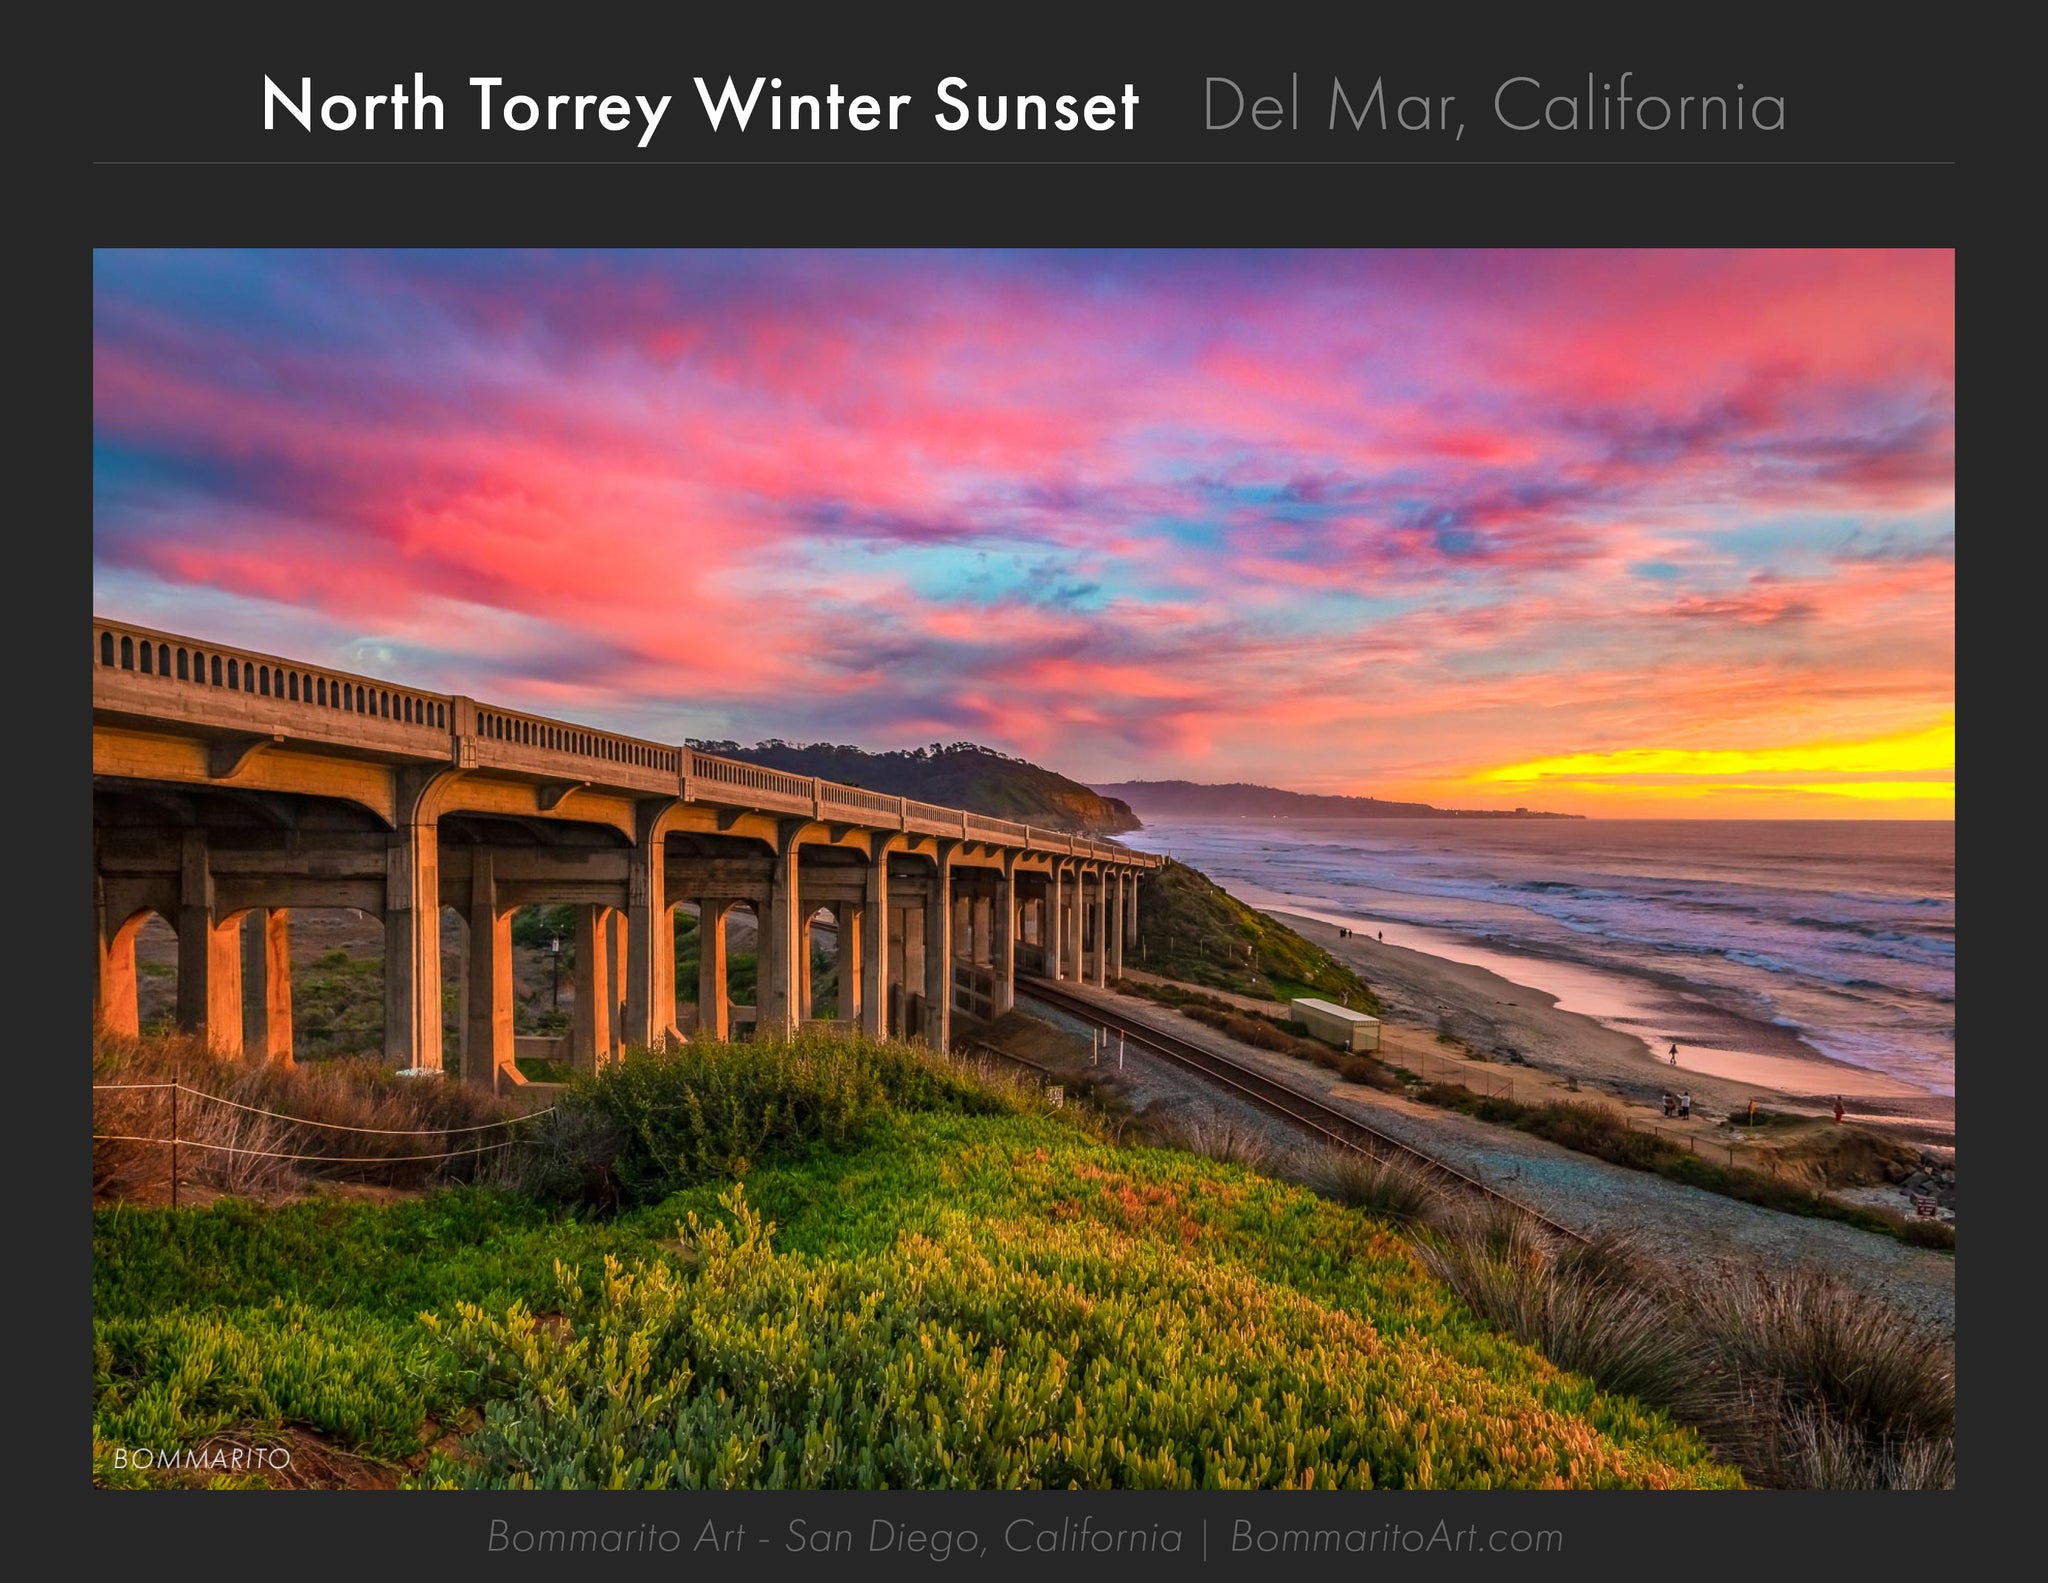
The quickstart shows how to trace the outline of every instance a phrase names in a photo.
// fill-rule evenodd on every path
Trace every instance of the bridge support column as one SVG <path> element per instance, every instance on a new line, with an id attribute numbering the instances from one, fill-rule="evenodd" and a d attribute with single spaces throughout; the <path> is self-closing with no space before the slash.
<path id="1" fill-rule="evenodd" d="M 790 820 L 781 822 L 770 880 L 770 894 L 761 911 L 757 1037 L 785 1040 L 794 1034 L 800 1019 L 805 960 L 808 956 L 808 928 L 800 897 L 799 835 L 806 821 Z"/>
<path id="2" fill-rule="evenodd" d="M 134 1037 L 139 1034 L 138 987 L 134 945 L 136 930 L 124 925 L 108 931 L 101 884 L 95 876 L 95 924 L 97 969 L 94 1008 L 96 1025 L 115 1035 Z"/>
<path id="3" fill-rule="evenodd" d="M 941 840 L 936 843 L 933 881 L 926 905 L 924 929 L 925 1036 L 928 1046 L 942 1052 L 950 1049 L 950 1015 L 953 986 L 952 909 L 953 858 L 957 843 Z"/>
<path id="4" fill-rule="evenodd" d="M 1040 904 L 1042 971 L 1047 978 L 1058 980 L 1062 975 L 1063 927 L 1063 883 L 1059 867 L 1056 861 L 1051 868 Z"/>
<path id="5" fill-rule="evenodd" d="M 1116 871 L 1110 888 L 1107 914 L 1108 972 L 1110 979 L 1121 979 L 1123 975 L 1123 917 L 1124 913 L 1123 892 L 1127 879 L 1122 871 Z"/>
<path id="6" fill-rule="evenodd" d="M 643 807 L 639 816 L 639 843 L 629 862 L 629 914 L 626 927 L 626 1012 L 623 1031 L 626 1042 L 653 1048 L 667 1042 L 675 1033 L 675 940 L 673 918 L 666 905 L 666 835 L 659 823 L 671 804 Z"/>
<path id="7" fill-rule="evenodd" d="M 794 1021 L 799 1028 L 803 1023 L 813 1019 L 816 1005 L 813 980 L 813 963 L 815 915 L 807 911 L 798 923 L 796 964 L 797 991 Z"/>
<path id="8" fill-rule="evenodd" d="M 863 988 L 863 949 L 864 907 L 853 902 L 839 902 L 833 908 L 837 931 L 838 953 L 836 976 L 838 988 L 837 1020 L 850 1023 L 857 1028 L 862 1026 Z"/>
<path id="9" fill-rule="evenodd" d="M 244 1047 L 271 1062 L 287 1066 L 293 1065 L 292 1004 L 288 908 L 257 908 L 249 914 L 247 972 L 253 982 Z"/>
<path id="10" fill-rule="evenodd" d="M 1002 855 L 993 908 L 992 964 L 994 977 L 993 1015 L 998 1018 L 1015 1007 L 1015 951 L 1018 928 L 1018 910 L 1015 879 L 1016 852 L 1010 850 Z"/>
<path id="11" fill-rule="evenodd" d="M 442 1069 L 442 1018 L 438 830 L 435 816 L 416 817 L 417 798 L 388 846 L 384 968 L 386 998 L 385 1057 L 405 1068 Z"/>
<path id="12" fill-rule="evenodd" d="M 873 838 L 873 847 L 865 876 L 865 899 L 860 912 L 860 1030 L 869 1037 L 878 1040 L 889 1037 L 889 907 L 887 838 L 878 835 Z"/>
<path id="13" fill-rule="evenodd" d="M 467 913 L 468 963 L 464 1018 L 463 1077 L 467 1082 L 494 1089 L 517 1081 L 515 1058 L 513 957 L 511 932 L 514 909 L 500 907 L 496 899 L 493 858 L 487 850 L 479 850 L 473 861 L 472 901 Z"/>
<path id="14" fill-rule="evenodd" d="M 1059 964 L 1054 976 L 1069 981 L 1079 981 L 1080 914 L 1079 903 L 1080 873 L 1076 870 L 1063 876 L 1059 897 L 1060 922 L 1058 926 Z"/>
<path id="15" fill-rule="evenodd" d="M 699 901 L 699 933 L 698 1038 L 718 1041 L 729 1039 L 731 1035 L 731 1007 L 727 975 L 727 924 L 732 901 L 721 898 L 706 898 Z"/>
<path id="16" fill-rule="evenodd" d="M 629 920 L 626 909 L 610 909 L 611 938 L 608 957 L 613 976 L 610 982 L 610 1060 L 623 1060 L 627 1041 Z"/>
<path id="17" fill-rule="evenodd" d="M 1106 987 L 1108 977 L 1109 935 L 1111 919 L 1108 903 L 1109 876 L 1106 870 L 1099 870 L 1097 874 L 1094 903 L 1095 935 L 1093 959 L 1093 980 L 1098 987 Z"/>
<path id="18" fill-rule="evenodd" d="M 573 1060 L 578 1066 L 593 1071 L 602 1070 L 612 1055 L 612 998 L 615 982 L 610 960 L 612 931 L 608 915 L 614 910 L 593 902 L 576 906 L 576 962 L 573 981 L 575 995 Z"/>
<path id="19" fill-rule="evenodd" d="M 179 953 L 176 1018 L 179 1030 L 201 1036 L 216 1053 L 226 1056 L 241 1055 L 243 1015 L 239 919 L 225 924 L 216 923 L 214 890 L 205 831 L 185 831 L 181 856 L 181 889 L 178 919 Z"/>
<path id="20" fill-rule="evenodd" d="M 1139 881 L 1139 875 L 1135 871 L 1125 875 L 1123 931 L 1125 948 L 1134 950 L 1138 945 L 1138 920 L 1137 897 Z"/>

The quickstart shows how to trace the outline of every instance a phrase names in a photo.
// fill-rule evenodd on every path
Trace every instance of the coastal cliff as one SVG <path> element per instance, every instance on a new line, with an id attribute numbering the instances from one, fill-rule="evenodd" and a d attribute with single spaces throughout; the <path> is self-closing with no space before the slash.
<path id="1" fill-rule="evenodd" d="M 1206 784 L 1170 779 L 1166 781 L 1136 781 L 1099 786 L 1093 789 L 1154 817 L 1221 818 L 1321 818 L 1336 817 L 1390 819 L 1578 819 L 1584 815 L 1540 812 L 1521 808 L 1509 810 L 1442 809 L 1425 803 L 1392 801 L 1372 797 L 1308 794 L 1248 783 Z"/>

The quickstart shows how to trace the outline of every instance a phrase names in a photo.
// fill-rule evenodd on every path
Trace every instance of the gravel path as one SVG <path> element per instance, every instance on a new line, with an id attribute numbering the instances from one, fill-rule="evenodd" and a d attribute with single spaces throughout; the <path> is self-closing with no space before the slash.
<path id="1" fill-rule="evenodd" d="M 1065 984 L 1061 987 L 1276 1078 L 1573 1226 L 1588 1232 L 1629 1231 L 1643 1235 L 1677 1268 L 1701 1271 L 1726 1258 L 1776 1269 L 1803 1263 L 1817 1265 L 1866 1288 L 1920 1320 L 1954 1333 L 1954 1258 L 1836 1222 L 1784 1214 L 1604 1162 L 1522 1133 L 1342 1082 L 1290 1058 L 1255 1049 L 1147 1001 Z M 1261 1133 L 1291 1151 L 1304 1146 L 1301 1131 L 1225 1094 L 1184 1069 L 1132 1050 L 1125 1056 L 1135 1109 L 1152 1102 L 1193 1109 L 1206 1102 L 1219 1118 L 1262 1122 Z M 1033 1001 L 1031 1013 L 1087 1034 L 1079 1022 Z"/>

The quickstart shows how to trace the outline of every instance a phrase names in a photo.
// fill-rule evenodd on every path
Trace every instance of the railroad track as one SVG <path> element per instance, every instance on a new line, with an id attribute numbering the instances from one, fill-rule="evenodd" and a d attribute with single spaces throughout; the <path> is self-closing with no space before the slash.
<path id="1" fill-rule="evenodd" d="M 1584 1244 L 1588 1238 L 1532 1206 L 1414 1146 L 1386 1134 L 1344 1112 L 1305 1095 L 1255 1069 L 1106 1006 L 1074 994 L 1049 981 L 1018 974 L 1018 992 L 1119 1035 L 1146 1052 L 1193 1072 L 1241 1097 L 1316 1134 L 1331 1144 L 1379 1159 L 1398 1159 L 1467 1191 L 1511 1207 L 1565 1238 Z"/>

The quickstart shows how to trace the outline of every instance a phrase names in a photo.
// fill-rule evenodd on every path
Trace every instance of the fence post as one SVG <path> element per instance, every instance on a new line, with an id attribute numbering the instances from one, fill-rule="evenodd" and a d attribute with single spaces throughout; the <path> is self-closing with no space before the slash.
<path id="1" fill-rule="evenodd" d="M 171 1092 L 171 1202 L 174 1209 L 179 1206 L 179 1110 L 178 1099 L 181 1082 L 181 1065 L 174 1064 L 174 1080 Z"/>

